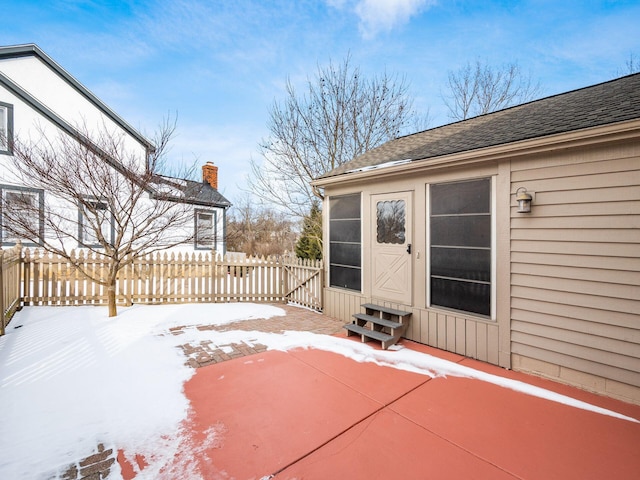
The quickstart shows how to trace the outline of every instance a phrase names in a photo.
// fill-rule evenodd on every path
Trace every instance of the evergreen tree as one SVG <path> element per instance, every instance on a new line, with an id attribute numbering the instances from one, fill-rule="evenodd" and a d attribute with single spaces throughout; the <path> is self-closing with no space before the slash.
<path id="1" fill-rule="evenodd" d="M 310 213 L 304 217 L 303 224 L 303 230 L 299 239 L 295 247 L 295 252 L 298 257 L 306 259 L 317 260 L 322 258 L 322 213 L 318 203 L 314 202 L 311 207 Z"/>

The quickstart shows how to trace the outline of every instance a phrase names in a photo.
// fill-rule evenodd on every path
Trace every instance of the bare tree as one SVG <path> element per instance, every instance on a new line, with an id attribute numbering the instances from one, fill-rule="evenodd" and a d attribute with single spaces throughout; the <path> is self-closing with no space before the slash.
<path id="1" fill-rule="evenodd" d="M 142 255 L 181 244 L 193 238 L 193 219 L 190 206 L 183 202 L 184 194 L 180 184 L 158 176 L 164 164 L 164 154 L 175 127 L 167 121 L 157 133 L 155 141 L 156 148 L 146 158 L 127 149 L 124 136 L 104 130 L 97 134 L 91 134 L 85 126 L 74 136 L 61 133 L 52 138 L 41 131 L 38 141 L 21 142 L 18 138 L 14 141 L 12 162 L 15 183 L 42 190 L 41 201 L 34 201 L 33 195 L 5 195 L 2 201 L 3 227 L 5 235 L 40 245 L 47 251 L 61 256 L 94 282 L 107 287 L 109 316 L 117 315 L 115 291 L 117 277 L 120 270 Z M 79 247 L 104 255 L 107 261 L 103 268 L 94 270 L 79 261 L 74 250 Z"/>
<path id="2" fill-rule="evenodd" d="M 615 76 L 618 77 L 624 76 L 640 72 L 640 61 L 637 56 L 630 52 L 628 60 L 625 61 L 625 66 L 621 69 L 617 69 Z"/>
<path id="3" fill-rule="evenodd" d="M 229 251 L 243 252 L 249 255 L 281 255 L 288 251 L 293 251 L 296 239 L 295 225 L 286 214 L 272 209 L 256 206 L 248 196 L 235 204 L 230 211 L 227 220 L 227 247 Z"/>
<path id="4" fill-rule="evenodd" d="M 448 76 L 448 93 L 442 96 L 451 118 L 455 120 L 463 120 L 471 117 L 488 113 L 532 100 L 540 94 L 541 88 L 539 83 L 534 83 L 529 74 L 524 74 L 517 63 L 508 63 L 496 68 L 477 60 L 473 64 L 469 62 L 457 71 L 449 71 Z"/>
<path id="5" fill-rule="evenodd" d="M 299 220 L 309 213 L 313 200 L 323 200 L 323 192 L 309 184 L 313 179 L 378 145 L 398 136 L 413 123 L 412 99 L 408 95 L 408 86 L 406 80 L 385 74 L 366 78 L 357 67 L 353 67 L 348 56 L 341 65 L 331 63 L 325 68 L 319 67 L 315 77 L 308 79 L 305 93 L 299 94 L 289 79 L 286 85 L 286 97 L 284 101 L 274 103 L 270 110 L 268 125 L 270 136 L 260 144 L 262 162 L 252 160 L 252 169 L 248 186 L 255 196 L 288 212 Z"/>

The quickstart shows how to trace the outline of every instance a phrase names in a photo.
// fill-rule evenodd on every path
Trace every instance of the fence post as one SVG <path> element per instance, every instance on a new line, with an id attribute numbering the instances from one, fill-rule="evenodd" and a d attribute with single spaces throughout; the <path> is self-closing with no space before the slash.
<path id="1" fill-rule="evenodd" d="M 282 289 L 283 287 L 282 293 L 283 303 L 287 303 L 288 298 L 289 286 L 289 272 L 287 264 L 289 260 L 287 256 L 282 256 Z"/>

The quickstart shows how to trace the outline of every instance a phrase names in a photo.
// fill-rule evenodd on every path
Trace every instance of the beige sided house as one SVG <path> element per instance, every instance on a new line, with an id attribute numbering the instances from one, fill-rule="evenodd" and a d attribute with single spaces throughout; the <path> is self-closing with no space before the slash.
<path id="1" fill-rule="evenodd" d="M 360 314 L 350 329 L 351 333 L 393 344 L 392 334 L 507 368 L 531 372 L 628 401 L 640 403 L 640 73 L 389 141 L 318 178 L 314 183 L 325 189 L 324 221 L 326 271 L 325 312 L 350 323 L 354 314 Z M 381 306 L 403 311 L 383 314 L 383 322 L 372 322 L 364 314 L 378 315 Z"/>

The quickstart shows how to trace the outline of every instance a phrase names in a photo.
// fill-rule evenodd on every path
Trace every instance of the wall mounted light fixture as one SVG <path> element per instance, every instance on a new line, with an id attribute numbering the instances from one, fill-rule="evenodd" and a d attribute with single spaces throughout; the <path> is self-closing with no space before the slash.
<path id="1" fill-rule="evenodd" d="M 516 200 L 518 204 L 518 208 L 517 213 L 530 213 L 531 209 L 532 195 L 528 193 L 525 187 L 521 187 L 516 190 Z"/>

